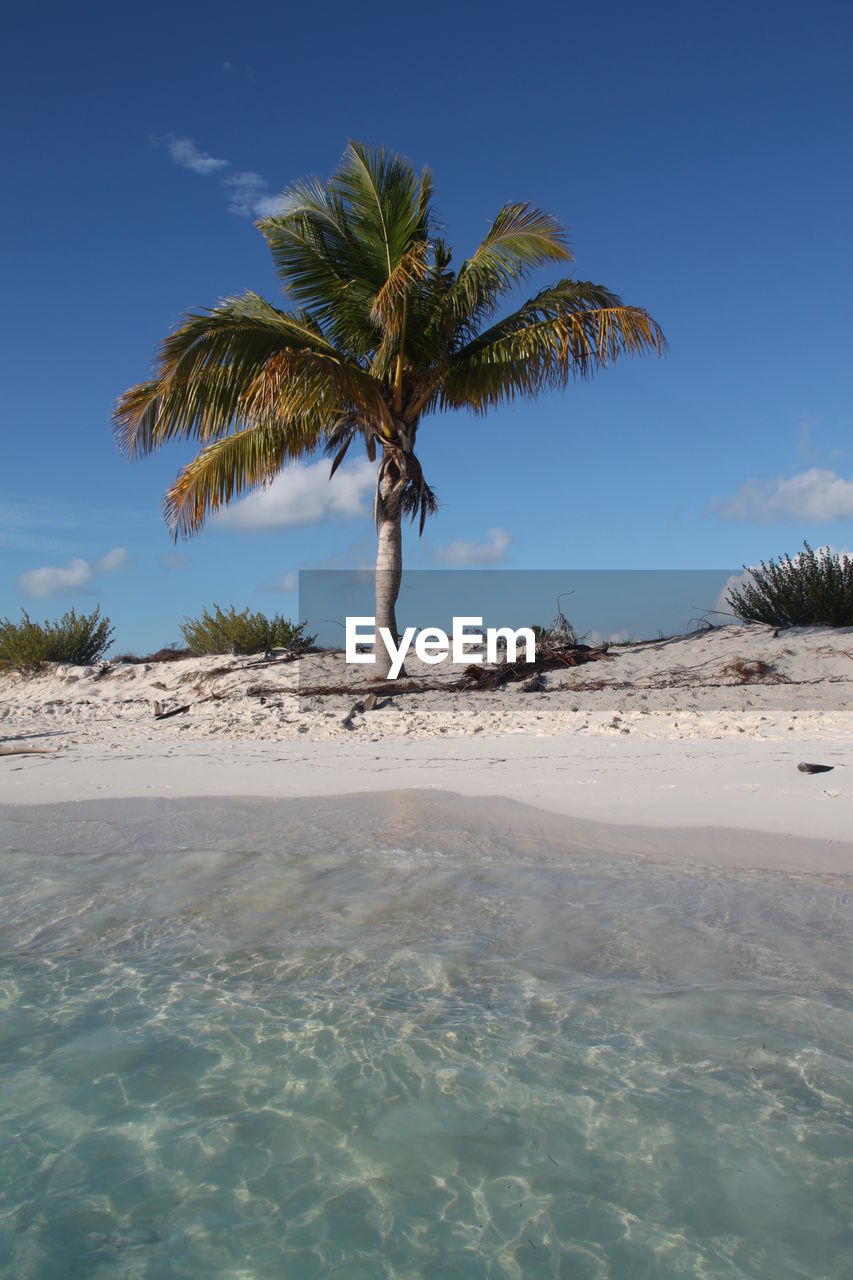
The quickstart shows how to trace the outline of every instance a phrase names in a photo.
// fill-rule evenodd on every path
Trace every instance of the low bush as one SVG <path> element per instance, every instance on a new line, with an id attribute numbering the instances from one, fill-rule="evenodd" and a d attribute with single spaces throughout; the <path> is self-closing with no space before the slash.
<path id="1" fill-rule="evenodd" d="M 836 627 L 853 626 L 853 559 L 824 548 L 815 553 L 805 541 L 803 551 L 793 558 L 786 555 L 777 563 L 772 559 L 766 564 L 762 561 L 759 568 L 747 570 L 749 576 L 743 585 L 731 588 L 727 594 L 727 602 L 737 616 L 747 622 L 759 622 L 778 627 L 822 625 Z"/>
<path id="2" fill-rule="evenodd" d="M 179 647 L 175 644 L 170 644 L 155 652 L 145 655 L 140 655 L 129 653 L 115 656 L 112 660 L 115 665 L 123 664 L 130 665 L 137 665 L 179 661 L 191 656 L 188 649 Z"/>
<path id="3" fill-rule="evenodd" d="M 102 659 L 111 642 L 113 631 L 108 618 L 101 618 L 98 606 L 92 613 L 77 615 L 74 608 L 55 621 L 34 622 L 23 609 L 21 621 L 17 624 L 7 618 L 0 623 L 0 665 L 17 669 L 36 668 L 49 662 L 87 665 Z"/>
<path id="4" fill-rule="evenodd" d="M 260 612 L 252 613 L 247 608 L 238 614 L 233 605 L 226 613 L 217 604 L 212 615 L 206 608 L 200 618 L 186 618 L 180 629 L 188 650 L 193 655 L 238 653 L 251 654 L 278 647 L 300 650 L 310 648 L 317 636 L 306 636 L 304 630 L 306 623 L 295 623 L 278 614 L 270 619 Z"/>

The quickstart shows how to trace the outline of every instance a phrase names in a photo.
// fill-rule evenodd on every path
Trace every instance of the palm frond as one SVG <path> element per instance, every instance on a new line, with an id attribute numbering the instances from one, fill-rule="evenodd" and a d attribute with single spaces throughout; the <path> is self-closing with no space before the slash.
<path id="1" fill-rule="evenodd" d="M 164 501 L 164 515 L 169 528 L 176 540 L 181 536 L 186 538 L 200 529 L 207 515 L 216 512 L 241 493 L 270 482 L 289 459 L 299 458 L 305 452 L 297 425 L 291 432 L 264 430 L 250 427 L 219 440 L 205 448 L 183 469 L 167 492 Z"/>
<path id="2" fill-rule="evenodd" d="M 402 306 L 416 286 L 428 278 L 431 268 L 431 247 L 428 241 L 415 241 L 400 258 L 377 294 L 371 310 L 371 318 L 383 331 L 398 324 Z"/>
<path id="3" fill-rule="evenodd" d="M 387 409 L 381 385 L 356 362 L 334 349 L 312 316 L 280 312 L 252 293 L 227 301 L 211 311 L 188 316 L 183 325 L 163 342 L 159 354 L 158 377 L 129 390 L 120 400 L 114 415 L 119 446 L 132 457 L 144 455 L 171 439 L 190 437 L 206 442 L 219 437 L 239 423 L 271 424 L 314 418 L 319 426 L 333 421 L 352 404 L 373 417 L 386 418 Z"/>
<path id="4" fill-rule="evenodd" d="M 439 507 L 438 498 L 434 491 L 421 477 L 420 482 L 414 482 L 410 484 L 403 496 L 402 508 L 403 514 L 408 514 L 412 523 L 418 517 L 418 535 L 422 537 L 427 517 L 437 514 Z"/>
<path id="5" fill-rule="evenodd" d="M 349 420 L 339 425 L 326 441 L 324 451 L 327 455 L 333 457 L 329 478 L 332 478 L 343 461 L 357 433 L 357 425 Z"/>
<path id="6" fill-rule="evenodd" d="M 382 384 L 368 372 L 346 360 L 314 351 L 284 349 L 270 358 L 242 399 L 240 409 L 246 419 L 263 423 L 311 416 L 331 426 L 340 414 L 355 412 L 375 422 L 390 425 L 390 411 Z"/>
<path id="7" fill-rule="evenodd" d="M 491 314 L 499 298 L 520 284 L 536 269 L 553 262 L 567 262 L 573 260 L 564 229 L 551 215 L 526 203 L 505 204 L 475 254 L 460 267 L 450 298 L 455 318 L 464 322 L 474 323 Z"/>
<path id="8" fill-rule="evenodd" d="M 123 393 L 118 399 L 113 415 L 114 436 L 119 449 L 132 459 L 146 455 L 158 446 L 157 437 L 157 421 L 159 414 L 159 393 L 162 385 L 156 380 L 149 380 L 135 385 Z"/>
<path id="9" fill-rule="evenodd" d="M 667 345 L 660 327 L 643 308 L 623 305 L 618 297 L 604 288 L 587 282 L 565 280 L 540 292 L 510 315 L 489 328 L 454 354 L 440 386 L 431 388 L 422 407 L 469 407 L 479 412 L 520 397 L 531 397 L 548 388 L 564 388 L 571 379 L 588 377 L 622 355 L 663 354 Z"/>
<path id="10" fill-rule="evenodd" d="M 263 369 L 267 360 L 286 343 L 299 347 L 317 347 L 327 352 L 334 351 L 310 317 L 281 313 L 253 293 L 225 301 L 212 311 L 188 315 L 182 325 L 162 342 L 157 359 L 157 377 L 128 390 L 119 401 L 114 414 L 115 434 L 120 448 L 132 457 L 145 455 L 170 439 L 187 436 L 208 441 L 228 429 L 239 416 L 242 397 Z"/>
<path id="11" fill-rule="evenodd" d="M 351 228 L 365 243 L 376 247 L 379 252 L 377 265 L 383 280 L 387 279 L 414 241 L 429 238 L 431 179 L 426 169 L 418 180 L 411 163 L 385 148 L 376 148 L 352 140 L 331 183 L 346 205 Z"/>
<path id="12" fill-rule="evenodd" d="M 371 462 L 376 461 L 377 453 L 376 446 L 377 432 L 373 423 L 363 421 L 356 415 L 341 418 L 326 438 L 324 446 L 324 453 L 333 459 L 329 478 L 332 478 L 343 461 L 351 445 L 359 435 L 363 438 L 368 458 Z"/>
<path id="13" fill-rule="evenodd" d="M 426 257 L 426 249 L 413 246 L 426 243 L 430 234 L 431 178 L 425 169 L 419 180 L 409 163 L 390 153 L 351 142 L 338 170 L 326 184 L 314 180 L 293 184 L 284 195 L 280 210 L 258 224 L 268 243 L 283 285 L 295 301 L 318 316 L 329 336 L 341 350 L 371 364 L 383 339 L 380 316 L 388 311 L 389 299 L 399 288 L 407 273 Z"/>
<path id="14" fill-rule="evenodd" d="M 379 340 L 376 329 L 370 318 L 370 310 L 381 282 L 375 264 L 376 255 L 348 230 L 343 209 L 339 211 L 340 225 L 333 225 L 329 216 L 317 213 L 312 204 L 294 202 L 288 210 L 263 220 L 259 226 L 267 241 L 280 278 L 289 296 L 313 314 L 335 344 L 349 355 L 363 359 L 367 358 Z"/>

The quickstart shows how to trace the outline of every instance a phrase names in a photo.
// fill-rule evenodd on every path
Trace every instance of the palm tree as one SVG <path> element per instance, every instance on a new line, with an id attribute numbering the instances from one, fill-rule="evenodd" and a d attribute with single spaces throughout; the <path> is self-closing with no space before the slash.
<path id="1" fill-rule="evenodd" d="M 664 351 L 663 332 L 644 309 L 627 305 L 603 286 L 566 277 L 550 284 L 504 315 L 499 304 L 538 267 L 572 261 L 564 231 L 552 216 L 523 202 L 503 206 L 478 249 L 454 271 L 449 248 L 439 234 L 431 206 L 432 183 L 426 168 L 419 177 L 407 161 L 386 150 L 351 142 L 332 179 L 297 182 L 285 192 L 278 212 L 259 222 L 292 310 L 280 310 L 252 291 L 192 314 L 160 345 L 154 377 L 128 390 L 116 405 L 115 426 L 119 447 L 135 459 L 179 438 L 198 440 L 200 452 L 179 474 L 164 498 L 164 515 L 175 538 L 196 534 L 207 516 L 246 490 L 269 483 L 287 463 L 323 448 L 332 459 L 332 476 L 357 438 L 378 464 L 374 510 L 377 530 L 376 623 L 397 634 L 395 608 L 402 572 L 401 518 L 418 519 L 420 530 L 438 505 L 414 451 L 422 420 L 437 411 L 467 408 L 477 414 L 590 375 L 620 355 Z M 387 672 L 379 645 L 376 672 Z"/>

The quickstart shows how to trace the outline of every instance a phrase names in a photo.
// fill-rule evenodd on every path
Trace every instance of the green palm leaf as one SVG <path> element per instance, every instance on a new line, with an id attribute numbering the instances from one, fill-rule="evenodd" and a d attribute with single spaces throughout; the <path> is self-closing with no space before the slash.
<path id="1" fill-rule="evenodd" d="M 546 289 L 454 353 L 445 376 L 424 403 L 424 407 L 465 407 L 481 412 L 521 397 L 534 397 L 545 389 L 562 389 L 574 378 L 588 378 L 623 354 L 663 354 L 667 346 L 661 329 L 643 308 L 623 305 L 618 297 L 601 286 L 566 279 Z"/>
<path id="2" fill-rule="evenodd" d="M 353 407 L 371 418 L 386 419 L 387 407 L 381 386 L 361 365 L 332 346 L 311 314 L 289 314 L 276 309 L 252 293 L 227 301 L 211 311 L 189 315 L 184 324 L 161 344 L 156 378 L 131 389 L 120 400 L 114 415 L 119 446 L 132 457 L 148 453 L 173 438 L 192 437 L 205 443 L 222 435 L 236 424 L 253 422 L 266 426 L 316 414 L 322 419 Z"/>
<path id="3" fill-rule="evenodd" d="M 297 460 L 316 446 L 317 437 L 309 422 L 293 423 L 289 430 L 260 430 L 250 427 L 219 440 L 205 448 L 179 474 L 164 498 L 164 514 L 173 537 L 188 537 L 201 528 L 207 515 L 217 511 L 242 493 L 268 483 L 277 475 L 288 460 Z"/>
<path id="4" fill-rule="evenodd" d="M 533 271 L 550 263 L 573 261 L 564 230 L 552 216 L 526 203 L 504 205 L 475 254 L 460 267 L 451 295 L 451 301 L 455 316 L 463 322 L 474 323 L 491 314 L 500 297 L 524 282 Z"/>

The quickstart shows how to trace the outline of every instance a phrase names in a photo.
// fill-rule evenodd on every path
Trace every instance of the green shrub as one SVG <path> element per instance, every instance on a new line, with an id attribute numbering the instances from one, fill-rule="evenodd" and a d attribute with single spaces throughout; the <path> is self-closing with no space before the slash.
<path id="1" fill-rule="evenodd" d="M 99 606 L 91 613 L 77 616 L 74 609 L 52 622 L 47 620 L 42 624 L 32 621 L 26 612 L 22 610 L 22 620 L 16 624 L 7 618 L 0 623 L 0 665 L 12 667 L 16 669 L 35 668 L 45 663 L 60 662 L 81 665 L 91 664 L 101 659 L 110 645 L 113 631 L 108 618 L 100 619 Z"/>
<path id="2" fill-rule="evenodd" d="M 822 549 L 816 554 L 805 541 L 803 550 L 793 560 L 786 554 L 777 564 L 772 558 L 767 565 L 762 561 L 759 568 L 747 570 L 749 577 L 744 585 L 729 589 L 726 599 L 736 615 L 746 622 L 759 622 L 778 627 L 823 625 L 836 627 L 853 626 L 853 558 Z"/>
<path id="3" fill-rule="evenodd" d="M 205 609 L 200 618 L 186 618 L 181 629 L 187 647 L 192 655 L 239 653 L 250 654 L 278 647 L 301 650 L 311 647 L 317 636 L 306 636 L 304 630 L 306 623 L 294 623 L 279 614 L 269 618 L 259 612 L 252 614 L 247 608 L 238 614 L 233 605 L 226 613 L 215 603 L 213 616 Z"/>
<path id="4" fill-rule="evenodd" d="M 179 647 L 176 643 L 172 643 L 156 651 L 145 655 L 129 653 L 114 656 L 112 660 L 114 665 L 124 664 L 131 665 L 138 665 L 179 661 L 191 656 L 188 649 Z"/>

